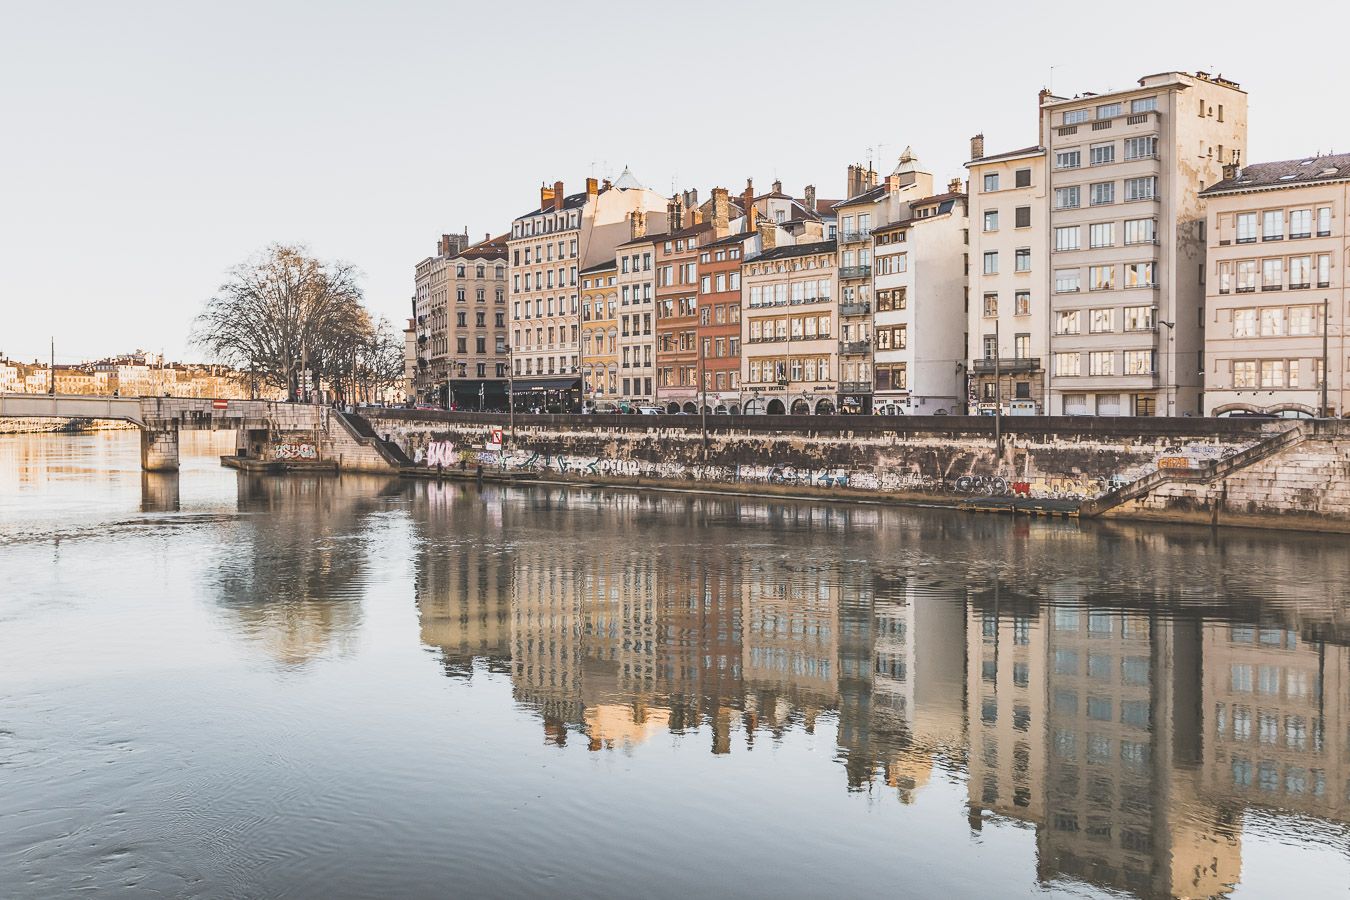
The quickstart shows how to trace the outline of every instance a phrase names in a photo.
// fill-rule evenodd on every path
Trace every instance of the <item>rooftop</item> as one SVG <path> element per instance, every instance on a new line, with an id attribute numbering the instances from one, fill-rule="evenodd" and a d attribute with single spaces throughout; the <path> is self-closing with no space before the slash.
<path id="1" fill-rule="evenodd" d="M 1204 195 L 1283 187 L 1296 187 L 1314 183 L 1350 180 L 1350 154 L 1334 154 L 1255 164 L 1239 168 L 1234 176 L 1220 181 L 1200 192 Z"/>
<path id="2" fill-rule="evenodd" d="M 1022 157 L 1044 155 L 1046 149 L 1040 145 L 1037 145 L 997 154 L 988 154 L 977 159 L 973 159 L 966 163 L 967 167 L 978 164 Z"/>
<path id="3" fill-rule="evenodd" d="M 834 240 L 816 242 L 776 247 L 765 251 L 752 257 L 747 261 L 768 261 L 824 253 L 834 253 L 838 243 Z"/>

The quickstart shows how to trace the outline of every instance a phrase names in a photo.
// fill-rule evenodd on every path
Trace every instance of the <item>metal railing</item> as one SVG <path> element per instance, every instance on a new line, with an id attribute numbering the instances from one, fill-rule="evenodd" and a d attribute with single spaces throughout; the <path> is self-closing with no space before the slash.
<path id="1" fill-rule="evenodd" d="M 844 381 L 839 383 L 839 393 L 861 394 L 873 392 L 873 386 L 871 382 Z"/>
<path id="2" fill-rule="evenodd" d="M 857 242 L 870 241 L 872 233 L 870 229 L 860 229 L 862 230 L 844 231 L 838 232 L 838 240 L 842 243 L 853 243 Z"/>
<path id="3" fill-rule="evenodd" d="M 871 265 L 842 266 L 838 271 L 841 279 L 870 277 L 872 270 Z"/>
<path id="4" fill-rule="evenodd" d="M 872 344 L 872 340 L 844 341 L 840 340 L 840 354 L 858 354 L 871 352 Z"/>
<path id="5" fill-rule="evenodd" d="M 1015 357 L 1013 358 L 1003 358 L 998 360 L 987 358 L 972 360 L 971 367 L 972 373 L 981 374 L 993 374 L 996 370 L 1002 373 L 1037 371 L 1041 369 L 1041 358 Z"/>
<path id="6" fill-rule="evenodd" d="M 855 302 L 853 303 L 841 303 L 839 307 L 839 312 L 841 316 L 857 316 L 870 314 L 872 310 L 871 302 Z"/>

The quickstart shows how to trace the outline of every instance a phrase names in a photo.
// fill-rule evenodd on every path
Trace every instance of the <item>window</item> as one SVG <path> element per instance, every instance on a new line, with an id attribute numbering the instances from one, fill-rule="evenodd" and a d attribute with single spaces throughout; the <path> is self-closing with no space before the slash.
<path id="1" fill-rule="evenodd" d="M 1081 152 L 1078 148 L 1073 150 L 1057 151 L 1055 155 L 1055 167 L 1060 169 L 1071 168 L 1078 168 L 1081 164 Z"/>
<path id="2" fill-rule="evenodd" d="M 1155 95 L 1150 97 L 1138 98 L 1131 101 L 1131 114 L 1138 114 L 1157 110 L 1157 99 Z"/>
<path id="3" fill-rule="evenodd" d="M 983 179 L 983 192 L 993 192 L 999 190 L 999 173 L 986 173 Z"/>
<path id="4" fill-rule="evenodd" d="M 1290 212 L 1289 225 L 1289 235 L 1290 239 L 1306 238 L 1312 236 L 1312 209 L 1297 209 Z"/>
<path id="5" fill-rule="evenodd" d="M 1146 176 L 1142 177 L 1130 178 L 1125 180 L 1125 201 L 1131 201 L 1150 200 L 1156 198 L 1157 188 L 1157 178 L 1153 176 Z"/>
<path id="6" fill-rule="evenodd" d="M 1233 387 L 1237 389 L 1246 388 L 1253 388 L 1257 387 L 1256 366 L 1256 360 L 1238 360 L 1232 362 L 1233 372 Z"/>
<path id="7" fill-rule="evenodd" d="M 1089 353 L 1089 375 L 1096 376 L 1109 376 L 1114 375 L 1114 351 L 1094 351 Z"/>
<path id="8" fill-rule="evenodd" d="M 1031 271 L 1031 252 L 1030 248 L 1017 248 L 1015 251 L 1015 272 L 1025 273 Z"/>
<path id="9" fill-rule="evenodd" d="M 1080 186 L 1073 186 L 1069 187 L 1056 188 L 1054 194 L 1055 207 L 1059 209 L 1076 208 L 1080 206 Z"/>
<path id="10" fill-rule="evenodd" d="M 1149 350 L 1126 350 L 1123 355 L 1124 375 L 1138 375 L 1153 374 L 1155 351 Z"/>
<path id="11" fill-rule="evenodd" d="M 1262 241 L 1284 240 L 1284 229 L 1283 212 L 1279 210 L 1265 211 L 1262 216 Z"/>
<path id="12" fill-rule="evenodd" d="M 1312 260 L 1311 256 L 1299 256 L 1289 258 L 1289 288 L 1294 289 L 1301 289 L 1310 287 Z"/>
<path id="13" fill-rule="evenodd" d="M 1153 136 L 1127 138 L 1124 142 L 1124 159 L 1129 160 L 1151 158 L 1157 156 L 1157 137 Z"/>
<path id="14" fill-rule="evenodd" d="M 1124 224 L 1125 228 L 1125 241 L 1125 245 L 1148 243 L 1154 242 L 1156 233 L 1156 221 L 1151 218 L 1126 220 Z"/>
<path id="15" fill-rule="evenodd" d="M 1031 185 L 1032 170 L 1028 168 L 1024 168 L 1015 170 L 1015 186 L 1019 188 L 1028 187 Z"/>
<path id="16" fill-rule="evenodd" d="M 1089 329 L 1091 333 L 1108 333 L 1114 331 L 1114 309 L 1108 308 L 1104 309 L 1094 309 L 1089 311 Z"/>
<path id="17" fill-rule="evenodd" d="M 1054 247 L 1056 251 L 1068 251 L 1080 249 L 1080 228 L 1076 226 L 1064 226 L 1054 228 Z"/>
<path id="18" fill-rule="evenodd" d="M 1055 271 L 1055 289 L 1056 293 L 1065 293 L 1078 292 L 1080 289 L 1080 269 L 1063 269 Z"/>
<path id="19" fill-rule="evenodd" d="M 1283 307 L 1263 307 L 1260 311 L 1260 320 L 1261 336 L 1283 336 L 1285 332 L 1285 311 Z"/>
<path id="20" fill-rule="evenodd" d="M 1257 213 L 1239 213 L 1236 217 L 1236 243 L 1254 243 L 1257 238 Z"/>
<path id="21" fill-rule="evenodd" d="M 1284 360 L 1262 360 L 1261 365 L 1261 378 L 1260 387 L 1265 388 L 1280 388 L 1285 386 L 1286 365 Z"/>
<path id="22" fill-rule="evenodd" d="M 1262 291 L 1281 290 L 1283 286 L 1283 259 L 1276 258 L 1262 260 Z"/>
<path id="23" fill-rule="evenodd" d="M 1237 282 L 1236 289 L 1237 293 L 1254 292 L 1256 288 L 1257 260 L 1239 260 L 1237 264 Z"/>
<path id="24" fill-rule="evenodd" d="M 1090 148 L 1090 164 L 1094 166 L 1113 163 L 1115 160 L 1115 143 L 1103 144 L 1095 145 Z"/>
<path id="25" fill-rule="evenodd" d="M 1115 182 L 1103 182 L 1101 183 L 1093 183 L 1090 187 L 1090 204 L 1095 206 L 1110 204 L 1115 202 Z"/>
<path id="26" fill-rule="evenodd" d="M 1114 223 L 1098 223 L 1090 225 L 1090 246 L 1093 248 L 1109 247 L 1114 245 Z"/>
<path id="27" fill-rule="evenodd" d="M 1123 312 L 1124 318 L 1124 330 L 1128 332 L 1148 331 L 1153 329 L 1153 306 L 1132 306 L 1124 308 Z"/>
<path id="28" fill-rule="evenodd" d="M 986 232 L 998 231 L 998 210 L 986 210 L 983 219 L 983 230 Z"/>
<path id="29" fill-rule="evenodd" d="M 998 251 L 988 251 L 983 254 L 983 273 L 987 275 L 998 274 Z"/>
<path id="30" fill-rule="evenodd" d="M 1026 228 L 1031 226 L 1031 207 L 1026 206 L 1015 208 L 1015 228 Z"/>
<path id="31" fill-rule="evenodd" d="M 1019 291 L 1015 293 L 1014 302 L 1014 316 L 1025 316 L 1030 315 L 1030 293 L 1027 291 Z"/>
<path id="32" fill-rule="evenodd" d="M 998 313 L 998 295 L 995 293 L 984 294 L 983 301 L 983 316 L 987 318 L 997 317 Z"/>
<path id="33" fill-rule="evenodd" d="M 1331 213 L 1332 211 L 1330 207 L 1319 207 L 1317 210 L 1317 236 L 1322 237 L 1330 236 L 1331 232 Z"/>
<path id="34" fill-rule="evenodd" d="M 1089 121 L 1091 113 L 1090 109 L 1080 109 L 1063 112 L 1062 123 L 1066 126 L 1080 124 Z"/>
<path id="35" fill-rule="evenodd" d="M 1115 288 L 1114 279 L 1115 269 L 1114 265 L 1106 265 L 1089 267 L 1089 291 L 1111 290 Z"/>
<path id="36" fill-rule="evenodd" d="M 1138 263 L 1129 263 L 1125 265 L 1125 288 L 1153 287 L 1154 283 L 1154 262 L 1140 262 Z"/>
<path id="37" fill-rule="evenodd" d="M 1061 310 L 1056 313 L 1055 334 L 1060 335 L 1068 335 L 1079 334 L 1081 330 L 1080 310 Z"/>
<path id="38" fill-rule="evenodd" d="M 1054 371 L 1056 376 L 1078 376 L 1080 372 L 1080 354 L 1075 352 L 1054 353 Z"/>
<path id="39" fill-rule="evenodd" d="M 1330 254 L 1319 254 L 1317 257 L 1317 287 L 1324 288 L 1330 286 Z"/>
<path id="40" fill-rule="evenodd" d="M 1232 337 L 1254 337 L 1257 333 L 1257 311 L 1253 307 L 1243 309 L 1233 309 L 1232 314 Z"/>

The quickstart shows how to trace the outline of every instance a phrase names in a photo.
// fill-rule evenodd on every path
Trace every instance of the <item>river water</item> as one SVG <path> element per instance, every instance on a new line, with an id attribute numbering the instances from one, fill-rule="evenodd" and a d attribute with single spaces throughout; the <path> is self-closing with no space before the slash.
<path id="1" fill-rule="evenodd" d="M 1350 875 L 1350 541 L 1306 535 L 1030 520 L 945 511 L 552 486 L 505 488 L 359 477 L 244 477 L 217 464 L 231 437 L 185 433 L 181 475 L 141 475 L 134 432 L 0 437 L 0 896 L 230 897 L 655 896 L 1346 896 Z"/>

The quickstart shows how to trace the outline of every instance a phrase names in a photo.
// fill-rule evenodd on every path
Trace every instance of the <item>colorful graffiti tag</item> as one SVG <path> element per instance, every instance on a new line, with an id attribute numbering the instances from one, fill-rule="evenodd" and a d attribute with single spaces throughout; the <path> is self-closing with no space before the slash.
<path id="1" fill-rule="evenodd" d="M 316 460 L 318 455 L 316 446 L 311 443 L 301 442 L 284 442 L 273 445 L 272 455 L 275 460 Z"/>

